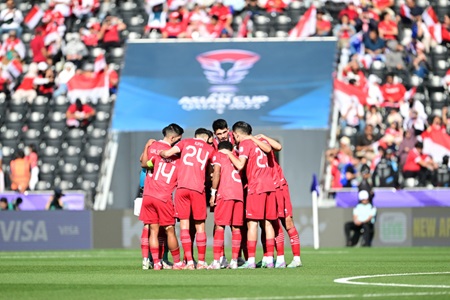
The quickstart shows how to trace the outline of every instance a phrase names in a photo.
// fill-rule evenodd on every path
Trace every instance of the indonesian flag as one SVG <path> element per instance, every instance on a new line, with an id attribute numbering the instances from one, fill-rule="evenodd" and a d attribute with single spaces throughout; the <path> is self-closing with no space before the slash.
<path id="1" fill-rule="evenodd" d="M 433 8 L 430 5 L 422 14 L 422 18 L 424 22 L 427 26 L 431 36 L 437 43 L 441 43 L 442 42 L 442 38 L 441 25 L 439 22 L 438 18 Z"/>
<path id="2" fill-rule="evenodd" d="M 400 7 L 400 15 L 403 17 L 407 18 L 411 20 L 413 20 L 413 17 L 412 17 L 410 8 L 407 5 L 403 4 Z"/>
<path id="3" fill-rule="evenodd" d="M 104 55 L 105 54 L 101 54 L 96 57 L 94 65 L 94 72 L 97 73 L 98 73 L 106 68 L 107 65 L 106 62 Z"/>
<path id="4" fill-rule="evenodd" d="M 367 98 L 368 96 L 366 92 L 361 88 L 336 79 L 334 81 L 334 101 L 338 106 L 343 107 L 349 105 L 352 101 L 357 100 L 360 104 L 365 105 L 367 104 Z"/>
<path id="5" fill-rule="evenodd" d="M 242 38 L 247 37 L 248 31 L 248 23 L 250 19 L 250 13 L 247 13 L 240 25 L 238 32 L 238 33 L 237 37 Z"/>
<path id="6" fill-rule="evenodd" d="M 46 32 L 44 39 L 44 44 L 47 46 L 53 43 L 59 39 L 60 39 L 60 35 L 58 31 L 58 27 L 54 24 L 52 24 L 48 26 L 47 25 L 48 29 Z"/>
<path id="7" fill-rule="evenodd" d="M 450 136 L 443 130 L 431 128 L 430 132 L 428 130 L 422 133 L 423 145 L 423 152 L 428 155 L 432 156 L 433 160 L 437 162 L 441 162 L 444 155 L 450 155 Z"/>
<path id="8" fill-rule="evenodd" d="M 107 97 L 109 96 L 109 86 L 108 77 L 106 72 L 95 73 L 94 77 L 81 74 L 75 75 L 67 82 L 68 88 L 68 92 L 67 94 L 72 103 L 77 99 L 97 99 Z"/>
<path id="9" fill-rule="evenodd" d="M 413 97 L 416 93 L 417 87 L 413 87 L 404 94 L 404 101 L 407 101 Z"/>
<path id="10" fill-rule="evenodd" d="M 306 38 L 316 33 L 316 17 L 317 9 L 313 6 L 311 6 L 300 19 L 294 28 L 290 30 L 289 35 L 289 37 L 296 38 Z"/>
<path id="11" fill-rule="evenodd" d="M 5 69 L 3 69 L 2 73 L 2 77 L 11 81 L 15 80 L 16 79 L 22 74 L 23 70 L 22 64 L 21 64 L 19 60 L 15 59 L 8 63 Z"/>
<path id="12" fill-rule="evenodd" d="M 39 6 L 35 5 L 33 7 L 26 16 L 24 20 L 24 24 L 30 29 L 34 29 L 40 21 L 42 18 L 44 14 L 44 12 Z"/>

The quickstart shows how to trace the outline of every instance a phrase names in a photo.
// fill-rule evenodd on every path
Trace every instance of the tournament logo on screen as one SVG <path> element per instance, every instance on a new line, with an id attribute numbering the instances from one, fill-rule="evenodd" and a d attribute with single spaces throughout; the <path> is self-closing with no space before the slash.
<path id="1" fill-rule="evenodd" d="M 213 85 L 209 90 L 211 92 L 235 92 L 238 90 L 235 84 L 239 84 L 249 72 L 248 70 L 252 68 L 255 63 L 260 59 L 259 55 L 253 52 L 241 50 L 217 50 L 203 53 L 196 57 L 204 70 L 204 73 L 208 81 Z M 224 64 L 231 64 L 231 68 L 226 71 L 223 67 Z"/>
<path id="2" fill-rule="evenodd" d="M 179 101 L 179 105 L 185 110 L 214 110 L 219 114 L 223 114 L 225 110 L 255 110 L 260 109 L 263 104 L 269 101 L 268 95 L 236 95 L 239 89 L 237 85 L 243 81 L 251 68 L 260 60 L 260 55 L 250 51 L 234 49 L 225 49 L 206 52 L 199 54 L 196 58 L 203 69 L 205 77 L 211 85 L 208 92 L 212 93 L 207 96 L 184 96 Z"/>

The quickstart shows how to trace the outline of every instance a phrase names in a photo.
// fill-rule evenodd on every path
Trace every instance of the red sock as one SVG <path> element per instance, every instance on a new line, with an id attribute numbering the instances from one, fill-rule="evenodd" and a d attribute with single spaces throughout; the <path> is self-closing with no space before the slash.
<path id="1" fill-rule="evenodd" d="M 149 256 L 149 229 L 145 227 L 144 227 L 142 231 L 141 238 L 141 247 L 142 257 L 144 258 L 148 258 Z"/>
<path id="2" fill-rule="evenodd" d="M 215 231 L 214 238 L 213 250 L 214 256 L 214 260 L 219 260 L 222 255 L 223 248 L 224 244 L 224 230 L 220 229 L 216 229 Z"/>
<path id="3" fill-rule="evenodd" d="M 233 230 L 232 233 L 232 259 L 236 260 L 238 258 L 240 250 L 241 242 L 242 238 L 240 230 Z"/>
<path id="4" fill-rule="evenodd" d="M 178 248 L 174 249 L 176 250 L 172 250 L 170 251 L 173 258 L 173 262 L 176 263 L 180 262 L 180 249 Z"/>
<path id="5" fill-rule="evenodd" d="M 254 258 L 256 253 L 256 247 L 257 241 L 247 241 L 248 256 L 249 258 L 252 257 Z"/>
<path id="6" fill-rule="evenodd" d="M 267 255 L 267 257 L 273 257 L 274 253 L 275 243 L 275 239 L 266 239 Z"/>
<path id="7" fill-rule="evenodd" d="M 159 263 L 160 259 L 159 254 L 159 248 L 150 248 L 150 249 L 152 256 L 154 264 L 155 264 Z"/>
<path id="8" fill-rule="evenodd" d="M 300 242 L 299 238 L 298 233 L 295 227 L 289 229 L 288 233 L 290 240 L 291 245 L 293 254 L 295 256 L 300 256 Z"/>
<path id="9" fill-rule="evenodd" d="M 191 241 L 189 231 L 188 229 L 182 229 L 180 232 L 180 237 L 184 253 L 184 257 L 186 261 L 191 261 L 193 260 L 192 256 L 191 247 Z"/>
<path id="10" fill-rule="evenodd" d="M 282 226 L 281 227 L 279 223 L 278 226 L 278 230 L 276 238 L 276 245 L 277 255 L 279 256 L 284 255 L 284 238 L 285 240 L 284 232 Z"/>
<path id="11" fill-rule="evenodd" d="M 197 247 L 198 253 L 198 260 L 201 261 L 205 261 L 207 237 L 205 232 L 200 232 L 202 233 L 197 233 L 196 238 Z"/>

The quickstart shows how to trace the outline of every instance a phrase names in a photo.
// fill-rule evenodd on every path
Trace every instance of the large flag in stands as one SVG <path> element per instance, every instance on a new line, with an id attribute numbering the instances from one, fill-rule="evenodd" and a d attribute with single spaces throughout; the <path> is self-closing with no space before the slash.
<path id="1" fill-rule="evenodd" d="M 83 99 L 96 99 L 106 97 L 109 95 L 109 85 L 107 73 L 103 71 L 104 72 L 93 73 L 93 75 L 91 76 L 83 74 L 78 74 L 74 76 L 69 80 L 68 85 L 68 92 L 67 94 L 72 103 L 78 98 Z"/>
<path id="2" fill-rule="evenodd" d="M 435 162 L 441 162 L 444 155 L 450 156 L 450 136 L 443 130 L 431 129 L 430 131 L 426 131 L 422 133 L 423 145 L 423 152 L 431 156 Z"/>
<path id="3" fill-rule="evenodd" d="M 442 42 L 442 38 L 441 25 L 437 16 L 437 15 L 432 7 L 430 5 L 422 14 L 422 18 L 424 22 L 427 26 L 431 36 L 437 43 L 441 43 Z"/>
<path id="4" fill-rule="evenodd" d="M 313 6 L 311 6 L 300 19 L 294 28 L 290 30 L 289 35 L 289 37 L 298 38 L 306 38 L 316 33 L 316 17 L 317 9 Z"/>
<path id="5" fill-rule="evenodd" d="M 334 97 L 335 103 L 341 107 L 347 107 L 353 100 L 357 100 L 363 105 L 367 105 L 367 93 L 361 88 L 336 79 L 334 81 Z"/>
<path id="6" fill-rule="evenodd" d="M 24 24 L 30 29 L 34 29 L 40 21 L 44 14 L 44 12 L 39 6 L 35 5 L 33 7 L 25 17 L 24 20 Z"/>

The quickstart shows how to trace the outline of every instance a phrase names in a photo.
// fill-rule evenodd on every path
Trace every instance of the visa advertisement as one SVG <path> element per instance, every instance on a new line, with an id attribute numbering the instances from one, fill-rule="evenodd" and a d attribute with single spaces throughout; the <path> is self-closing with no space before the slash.
<path id="1" fill-rule="evenodd" d="M 175 122 L 187 129 L 194 129 L 200 127 L 209 127 L 213 120 L 220 118 L 226 119 L 230 125 L 239 120 L 243 120 L 256 127 L 287 129 L 327 129 L 330 110 L 333 64 L 336 52 L 336 41 L 331 40 L 243 42 L 184 42 L 178 41 L 156 42 L 136 41 L 127 44 L 125 64 L 121 77 L 113 121 L 113 129 L 120 131 L 147 131 L 160 130 L 169 123 Z"/>

